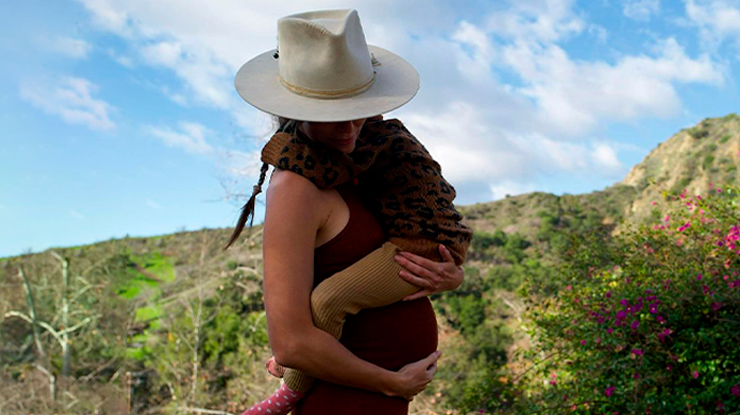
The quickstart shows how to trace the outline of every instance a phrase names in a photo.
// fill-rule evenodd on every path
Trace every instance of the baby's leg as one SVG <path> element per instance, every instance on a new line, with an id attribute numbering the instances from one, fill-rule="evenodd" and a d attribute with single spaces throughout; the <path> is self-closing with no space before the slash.
<path id="1" fill-rule="evenodd" d="M 392 304 L 413 293 L 417 292 L 420 288 L 409 283 L 399 277 L 399 273 L 403 268 L 393 259 L 400 250 L 394 243 L 386 242 L 380 247 L 347 268 L 326 279 L 314 289 L 311 295 L 311 307 L 315 326 L 325 331 L 339 340 L 346 316 L 350 314 L 355 314 L 363 309 L 380 307 Z M 307 392 L 313 384 L 313 378 L 297 370 L 286 368 L 284 378 L 285 383 L 292 391 Z"/>

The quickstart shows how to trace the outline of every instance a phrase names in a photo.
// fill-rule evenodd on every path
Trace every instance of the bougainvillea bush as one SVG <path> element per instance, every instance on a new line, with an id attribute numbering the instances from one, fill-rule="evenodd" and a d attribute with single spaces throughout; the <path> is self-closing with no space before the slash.
<path id="1" fill-rule="evenodd" d="M 629 229 L 612 238 L 578 238 L 573 241 L 558 281 L 559 294 L 546 300 L 539 298 L 531 304 L 529 329 L 534 343 L 526 355 L 533 366 L 518 379 L 520 394 L 519 409 L 529 413 L 658 414 L 691 414 L 740 413 L 740 231 L 740 212 L 738 190 L 713 188 L 706 196 L 681 194 L 667 197 L 673 201 L 668 212 L 661 212 L 659 222 Z"/>

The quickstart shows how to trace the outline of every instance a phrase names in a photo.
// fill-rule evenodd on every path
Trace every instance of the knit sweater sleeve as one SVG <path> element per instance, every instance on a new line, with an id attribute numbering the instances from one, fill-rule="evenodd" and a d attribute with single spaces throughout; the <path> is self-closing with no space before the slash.
<path id="1" fill-rule="evenodd" d="M 356 150 L 349 154 L 321 145 L 316 144 L 297 135 L 284 133 L 276 133 L 268 142 L 262 150 L 261 155 L 262 161 L 280 169 L 290 170 L 310 180 L 319 188 L 330 188 L 347 182 L 361 174 L 372 169 L 383 167 L 390 159 L 387 153 L 390 149 L 390 145 L 367 145 L 370 141 L 375 142 L 374 133 L 374 123 L 379 122 L 383 119 L 374 118 L 367 121 L 360 136 L 356 143 Z"/>

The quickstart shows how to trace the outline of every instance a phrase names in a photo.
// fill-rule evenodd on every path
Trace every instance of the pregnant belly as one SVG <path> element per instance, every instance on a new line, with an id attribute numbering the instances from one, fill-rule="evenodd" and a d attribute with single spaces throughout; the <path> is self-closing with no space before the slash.
<path id="1" fill-rule="evenodd" d="M 356 315 L 347 318 L 340 342 L 357 356 L 384 368 L 394 371 L 409 363 L 417 361 L 426 357 L 437 349 L 437 326 L 434 312 L 430 302 L 426 297 L 415 301 L 399 302 L 385 307 L 363 310 Z M 340 414 L 354 415 L 377 414 L 398 415 L 407 414 L 409 404 L 405 400 L 317 380 L 309 394 L 300 403 L 295 411 L 296 415 Z"/>

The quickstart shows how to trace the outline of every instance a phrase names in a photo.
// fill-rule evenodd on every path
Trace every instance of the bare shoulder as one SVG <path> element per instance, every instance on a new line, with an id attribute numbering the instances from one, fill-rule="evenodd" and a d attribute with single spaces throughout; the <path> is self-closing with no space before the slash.
<path id="1" fill-rule="evenodd" d="M 326 215 L 326 199 L 325 192 L 314 185 L 311 181 L 300 175 L 287 170 L 276 169 L 272 175 L 270 181 L 266 194 L 268 212 L 278 210 L 299 210 L 306 214 L 310 214 L 315 219 L 322 222 Z"/>
<path id="2" fill-rule="evenodd" d="M 320 199 L 322 194 L 321 189 L 315 186 L 311 181 L 300 175 L 288 170 L 276 169 L 271 177 L 267 191 L 267 198 L 293 198 L 297 197 L 313 199 Z"/>

